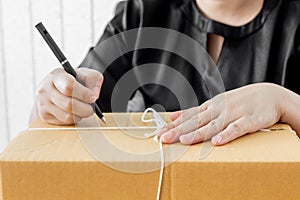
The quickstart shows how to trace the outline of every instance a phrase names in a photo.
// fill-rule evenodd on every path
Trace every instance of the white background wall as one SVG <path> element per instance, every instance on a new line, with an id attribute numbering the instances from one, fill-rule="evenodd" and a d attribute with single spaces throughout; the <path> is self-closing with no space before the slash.
<path id="1" fill-rule="evenodd" d="M 60 66 L 58 62 L 33 25 L 42 22 L 65 53 L 67 57 L 74 67 L 80 64 L 89 49 L 100 37 L 106 24 L 112 18 L 115 6 L 119 0 L 0 0 L 0 153 L 4 149 L 8 142 L 21 131 L 27 128 L 30 110 L 34 101 L 34 96 L 38 83 L 45 77 L 47 73 Z"/>

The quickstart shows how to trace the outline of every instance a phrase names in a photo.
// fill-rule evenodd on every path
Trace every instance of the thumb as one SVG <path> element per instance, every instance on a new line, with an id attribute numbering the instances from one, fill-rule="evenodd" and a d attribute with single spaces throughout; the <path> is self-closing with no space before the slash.
<path id="1" fill-rule="evenodd" d="M 96 97 L 99 97 L 100 92 L 103 81 L 103 75 L 99 72 L 95 70 L 86 68 L 77 68 L 76 71 L 78 76 L 83 83 L 86 87 L 93 91 Z"/>

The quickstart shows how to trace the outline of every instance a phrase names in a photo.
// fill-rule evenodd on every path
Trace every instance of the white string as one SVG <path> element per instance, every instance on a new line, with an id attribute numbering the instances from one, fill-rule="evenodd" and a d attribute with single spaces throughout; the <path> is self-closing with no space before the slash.
<path id="1" fill-rule="evenodd" d="M 155 130 L 158 128 L 155 126 L 115 126 L 111 126 L 109 127 L 57 127 L 39 128 L 29 128 L 26 130 L 31 131 L 43 131 L 48 130 L 63 131 L 80 130 L 121 130 L 119 129 L 126 130 L 147 130 L 151 129 Z"/>
<path id="2" fill-rule="evenodd" d="M 155 122 L 158 130 L 162 128 L 167 124 L 155 110 L 151 108 L 147 108 L 144 112 L 141 119 L 142 121 L 147 123 L 151 122 Z M 157 192 L 156 200 L 159 200 L 160 198 L 162 184 L 164 169 L 164 155 L 162 142 L 163 141 L 159 140 L 160 150 L 161 162 L 159 180 Z M 155 134 L 155 132 L 151 133 L 145 133 L 145 136 L 150 137 L 155 136 L 154 140 L 155 139 L 157 139 L 157 137 Z M 147 119 L 145 118 L 147 113 L 149 113 L 150 112 L 153 114 L 153 118 L 149 118 Z"/>
<path id="3" fill-rule="evenodd" d="M 157 112 L 158 111 L 156 111 L 152 108 L 147 108 L 144 112 L 141 118 L 142 122 L 147 123 L 154 122 L 156 125 L 156 130 L 158 130 L 162 128 L 166 125 L 166 123 Z M 147 138 L 155 136 L 156 135 L 155 133 L 157 132 L 152 132 L 154 133 L 146 133 L 144 134 Z M 146 114 L 151 112 L 153 114 L 153 118 L 146 118 Z"/>
<path id="4" fill-rule="evenodd" d="M 159 178 L 159 182 L 158 187 L 156 200 L 159 200 L 160 198 L 162 184 L 164 169 L 164 156 L 162 142 L 163 141 L 159 140 L 160 146 L 161 163 L 160 172 Z"/>
<path id="5" fill-rule="evenodd" d="M 141 118 L 141 121 L 147 123 L 153 122 L 157 125 L 155 126 L 146 126 L 118 127 L 71 127 L 63 128 L 59 127 L 47 128 L 28 128 L 27 130 L 33 131 L 54 130 L 60 131 L 67 130 L 117 130 L 121 129 L 130 130 L 147 130 L 152 129 L 157 130 L 151 133 L 145 133 L 143 138 L 149 138 L 154 137 L 154 141 L 155 140 L 159 142 L 160 152 L 161 162 L 159 180 L 156 198 L 156 200 L 159 200 L 160 198 L 162 184 L 164 169 L 164 163 L 165 163 L 164 159 L 164 155 L 162 141 L 157 139 L 156 131 L 162 128 L 166 125 L 166 123 L 157 112 L 152 108 L 147 108 L 144 112 Z M 146 118 L 146 113 L 152 113 L 153 117 L 154 118 Z M 137 137 L 132 135 L 131 135 L 133 137 Z"/>

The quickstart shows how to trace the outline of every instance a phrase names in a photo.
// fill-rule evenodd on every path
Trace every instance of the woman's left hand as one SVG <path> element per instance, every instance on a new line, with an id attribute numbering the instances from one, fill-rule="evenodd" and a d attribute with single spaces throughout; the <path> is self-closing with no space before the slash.
<path id="1" fill-rule="evenodd" d="M 158 135 L 164 143 L 173 143 L 179 141 L 184 144 L 192 144 L 201 142 L 210 139 L 214 145 L 223 145 L 243 135 L 271 126 L 280 120 L 283 114 L 282 105 L 285 101 L 286 91 L 283 87 L 274 84 L 266 83 L 258 83 L 242 87 L 219 95 L 218 95 L 200 106 L 181 111 L 176 112 L 171 115 L 172 122 L 167 125 L 156 134 Z"/>

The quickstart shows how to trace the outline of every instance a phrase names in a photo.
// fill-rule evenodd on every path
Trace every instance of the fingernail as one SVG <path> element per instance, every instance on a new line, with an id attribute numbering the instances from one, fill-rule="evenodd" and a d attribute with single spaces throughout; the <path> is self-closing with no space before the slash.
<path id="1" fill-rule="evenodd" d="M 180 141 L 186 144 L 188 144 L 192 143 L 193 138 L 192 135 L 187 134 L 185 135 L 180 136 Z"/>
<path id="2" fill-rule="evenodd" d="M 172 112 L 171 115 L 172 117 L 177 115 L 180 111 L 174 111 L 176 112 Z"/>
<path id="3" fill-rule="evenodd" d="M 93 87 L 92 90 L 95 94 L 97 96 L 99 96 L 100 90 L 100 88 L 98 87 Z"/>
<path id="4" fill-rule="evenodd" d="M 168 133 L 164 134 L 163 134 L 161 138 L 163 142 L 170 142 L 170 139 L 172 139 L 172 134 Z"/>
<path id="5" fill-rule="evenodd" d="M 212 143 L 215 144 L 220 144 L 221 143 L 223 138 L 221 137 L 223 136 L 217 135 L 212 138 Z"/>
<path id="6" fill-rule="evenodd" d="M 163 129 L 159 129 L 156 134 L 159 136 L 160 136 L 169 129 L 165 128 L 161 128 Z"/>

